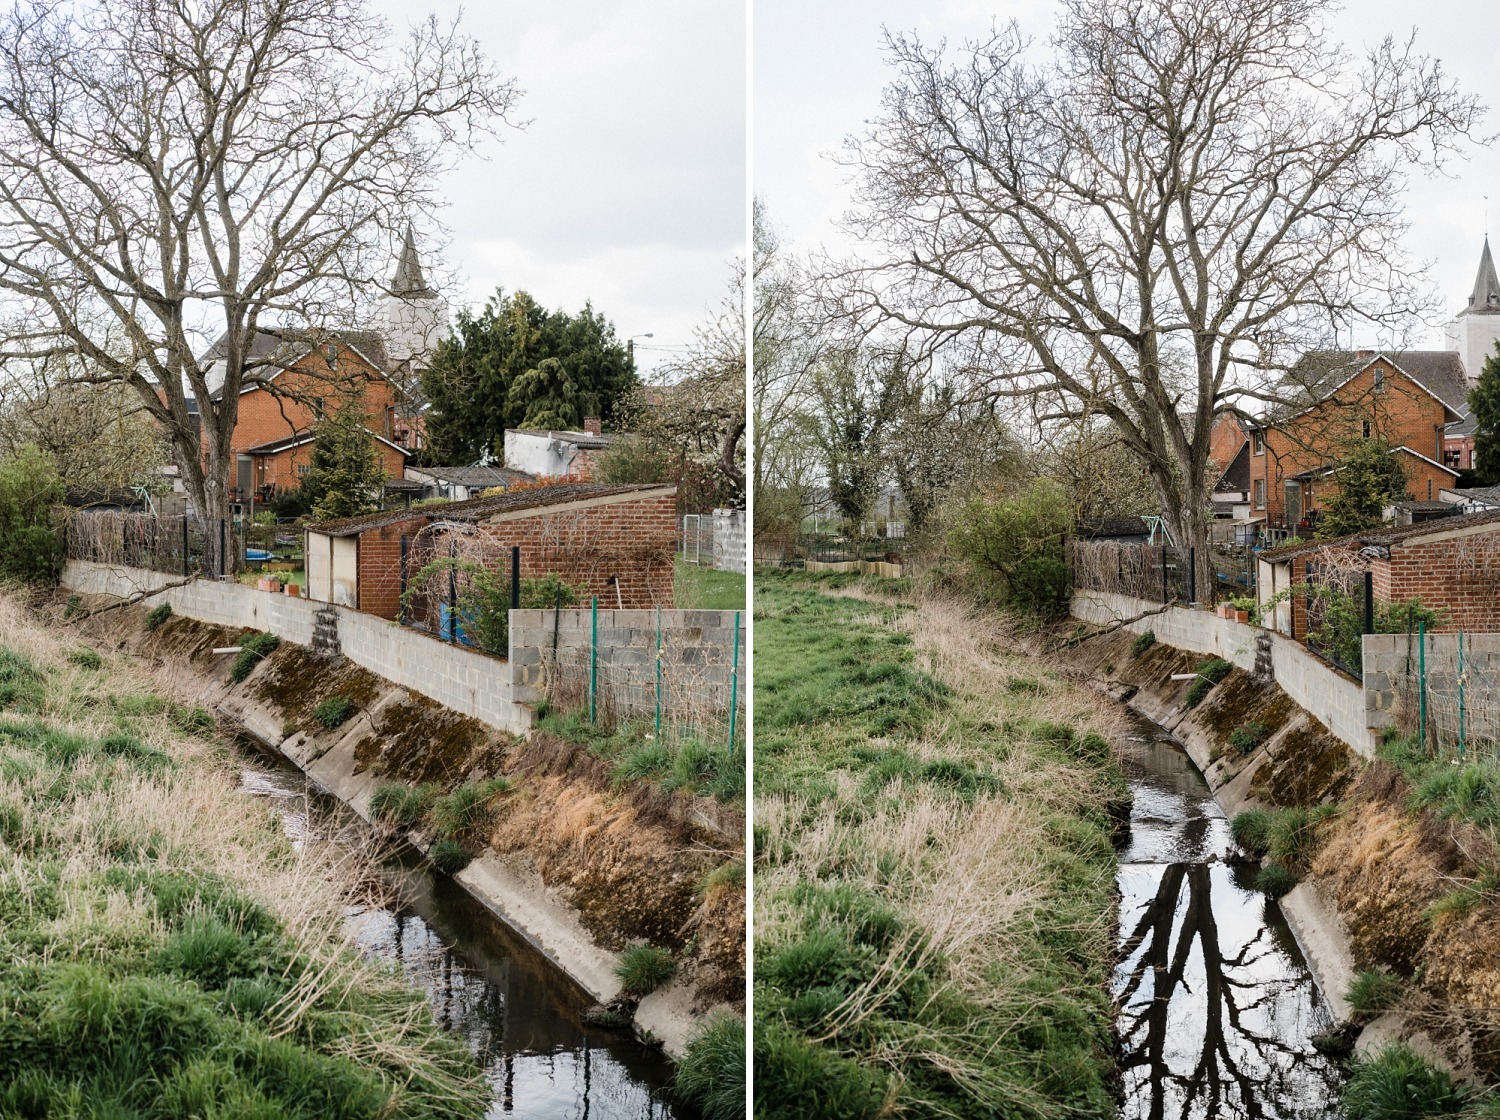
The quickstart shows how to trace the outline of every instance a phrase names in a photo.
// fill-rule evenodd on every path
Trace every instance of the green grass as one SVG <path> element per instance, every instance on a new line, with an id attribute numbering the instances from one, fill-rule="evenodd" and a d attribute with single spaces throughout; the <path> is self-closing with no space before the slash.
<path id="1" fill-rule="evenodd" d="M 673 606 L 681 609 L 732 610 L 745 611 L 747 607 L 746 580 L 742 573 L 724 572 L 683 561 L 680 557 L 675 560 L 674 577 Z"/>
<path id="2" fill-rule="evenodd" d="M 335 696 L 321 702 L 314 710 L 313 719 L 327 730 L 334 730 L 343 724 L 353 713 L 355 706 L 353 700 L 344 696 Z"/>
<path id="3" fill-rule="evenodd" d="M 172 609 L 169 603 L 162 603 L 147 612 L 145 619 L 145 626 L 148 631 L 153 631 L 165 622 L 172 614 Z"/>
<path id="4" fill-rule="evenodd" d="M 1139 657 L 1152 647 L 1157 641 L 1154 631 L 1148 630 L 1136 636 L 1131 643 L 1130 651 L 1132 657 Z"/>
<path id="5" fill-rule="evenodd" d="M 67 658 L 70 664 L 89 670 L 99 670 L 102 665 L 102 659 L 96 651 L 89 649 L 76 649 L 68 653 Z"/>
<path id="6" fill-rule="evenodd" d="M 76 674 L 47 674 L 9 649 L 0 648 L 0 667 L 36 691 L 38 715 L 0 714 L 0 768 L 6 779 L 0 810 L 0 990 L 6 1003 L 0 1033 L 0 1117 L 215 1117 L 374 1120 L 396 1115 L 422 1120 L 460 1120 L 483 1111 L 483 1080 L 463 1045 L 437 1028 L 421 992 L 393 973 L 371 967 L 347 946 L 309 930 L 336 929 L 344 900 L 330 891 L 292 900 L 288 885 L 322 882 L 286 869 L 295 859 L 285 838 L 244 807 L 224 769 L 223 747 L 197 738 L 213 728 L 208 713 L 121 688 L 138 688 L 139 669 L 113 657 L 90 674 L 91 706 L 75 703 Z"/>
<path id="7" fill-rule="evenodd" d="M 655 783 L 664 790 L 711 796 L 727 804 L 740 804 L 745 796 L 745 748 L 742 725 L 738 726 L 732 752 L 727 742 L 727 726 L 712 725 L 703 731 L 664 724 L 661 738 L 656 738 L 651 721 L 633 721 L 612 727 L 588 722 L 586 708 L 566 712 L 550 711 L 539 720 L 538 727 L 568 742 L 586 747 L 591 754 L 612 764 L 612 781 L 618 788 L 637 782 Z"/>
<path id="8" fill-rule="evenodd" d="M 614 969 L 615 974 L 622 984 L 622 990 L 629 995 L 640 997 L 647 995 L 669 982 L 676 974 L 678 966 L 670 951 L 656 946 L 643 944 L 629 947 L 622 952 Z"/>
<path id="9" fill-rule="evenodd" d="M 1254 888 L 1272 899 L 1279 899 L 1292 890 L 1299 883 L 1296 874 L 1282 865 L 1271 863 L 1261 868 L 1254 881 Z"/>
<path id="10" fill-rule="evenodd" d="M 1230 674 L 1233 667 L 1230 663 L 1222 659 L 1215 658 L 1205 661 L 1198 666 L 1197 675 L 1190 685 L 1185 698 L 1185 703 L 1188 708 L 1196 708 L 1214 687 Z"/>
<path id="11" fill-rule="evenodd" d="M 413 788 L 399 783 L 387 783 L 377 786 L 372 793 L 369 808 L 372 819 L 392 826 L 408 828 L 416 826 L 424 819 L 441 790 L 436 784 L 426 783 Z"/>
<path id="12" fill-rule="evenodd" d="M 434 829 L 440 837 L 452 839 L 475 833 L 490 821 L 495 810 L 495 799 L 512 788 L 511 783 L 503 777 L 489 780 L 465 782 L 448 794 L 436 798 L 431 802 L 430 813 Z"/>
<path id="13" fill-rule="evenodd" d="M 1257 858 L 1264 856 L 1269 848 L 1270 829 L 1276 815 L 1274 811 L 1251 809 L 1242 811 L 1234 816 L 1230 823 L 1232 837 L 1238 845 Z"/>
<path id="14" fill-rule="evenodd" d="M 429 858 L 436 869 L 447 875 L 454 875 L 469 865 L 473 858 L 470 852 L 461 844 L 454 840 L 445 838 L 435 842 L 429 852 Z"/>
<path id="15" fill-rule="evenodd" d="M 746 1049 L 747 1043 L 744 1019 L 726 1013 L 711 1014 L 689 1041 L 685 1054 L 675 1072 L 673 1087 L 677 1095 L 697 1108 L 705 1120 L 741 1120 L 745 1115 Z"/>
<path id="16" fill-rule="evenodd" d="M 1239 726 L 1232 730 L 1229 736 L 1229 744 L 1242 756 L 1249 755 L 1264 743 L 1268 737 L 1268 730 L 1264 723 L 1255 721 Z"/>
<path id="17" fill-rule="evenodd" d="M 1349 1120 L 1412 1120 L 1416 1118 L 1457 1114 L 1465 1104 L 1465 1097 L 1448 1074 L 1432 1065 L 1403 1044 L 1386 1046 L 1376 1056 L 1356 1061 L 1345 1089 L 1341 1112 Z"/>
<path id="18" fill-rule="evenodd" d="M 758 572 L 756 587 L 756 960 L 753 1034 L 756 1114 L 768 1120 L 808 1116 L 1112 1117 L 1109 980 L 1115 861 L 1110 810 L 1129 796 L 1108 741 L 1075 725 L 1092 711 L 1087 691 L 1043 672 L 1031 656 L 1007 653 L 1003 619 L 934 615 L 922 641 L 987 635 L 981 658 L 953 657 L 977 670 L 946 681 L 930 673 L 906 623 L 937 607 L 903 603 L 904 583 Z M 950 943 L 939 920 L 957 888 L 941 885 L 958 863 L 965 867 L 964 914 L 976 922 L 976 942 Z M 855 585 L 890 600 L 853 599 L 821 592 Z M 1023 880 L 1034 893 L 1018 905 L 1002 899 Z"/>
<path id="19" fill-rule="evenodd" d="M 1346 993 L 1346 999 L 1354 1013 L 1361 1016 L 1372 1017 L 1390 1009 L 1400 1000 L 1405 988 L 1403 981 L 1398 977 L 1385 972 L 1363 971 L 1357 974 Z"/>
<path id="20" fill-rule="evenodd" d="M 240 649 L 231 666 L 229 678 L 236 683 L 243 682 L 263 658 L 267 656 L 279 646 L 281 640 L 276 634 L 260 633 L 248 636 L 241 640 Z"/>

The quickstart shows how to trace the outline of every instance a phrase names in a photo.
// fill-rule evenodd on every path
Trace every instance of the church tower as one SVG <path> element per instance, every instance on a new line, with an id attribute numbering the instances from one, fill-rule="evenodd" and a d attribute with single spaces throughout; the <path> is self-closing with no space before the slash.
<path id="1" fill-rule="evenodd" d="M 1471 385 L 1477 380 L 1481 367 L 1500 339 L 1500 283 L 1486 236 L 1474 286 L 1467 307 L 1458 313 L 1458 317 L 1444 326 L 1445 350 L 1459 353 Z"/>
<path id="2" fill-rule="evenodd" d="M 438 343 L 449 334 L 446 305 L 437 292 L 428 286 L 417 251 L 413 230 L 409 224 L 395 272 L 385 302 L 386 320 L 386 350 L 392 369 L 409 382 L 427 365 Z"/>

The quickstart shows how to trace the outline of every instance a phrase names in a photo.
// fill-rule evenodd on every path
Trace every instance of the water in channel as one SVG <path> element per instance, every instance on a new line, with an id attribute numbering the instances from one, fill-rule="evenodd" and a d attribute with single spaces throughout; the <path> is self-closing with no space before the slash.
<path id="1" fill-rule="evenodd" d="M 429 995 L 438 1024 L 463 1038 L 481 1062 L 493 1094 L 486 1120 L 507 1117 L 546 1120 L 688 1120 L 697 1114 L 669 1097 L 670 1065 L 658 1049 L 641 1045 L 625 1034 L 597 1030 L 582 1023 L 580 1013 L 594 1001 L 552 964 L 518 938 L 448 878 L 432 872 L 414 852 L 392 858 L 384 867 L 400 902 L 388 907 L 351 909 L 347 917 L 356 942 L 369 956 L 398 963 Z M 301 773 L 258 754 L 243 758 L 241 791 L 269 799 L 277 808 L 287 835 L 296 843 L 334 839 L 323 834 L 341 827 L 360 828 L 347 810 L 309 791 Z"/>
<path id="2" fill-rule="evenodd" d="M 1114 980 L 1122 1055 L 1123 1120 L 1199 1120 L 1320 1118 L 1333 1117 L 1343 1076 L 1335 1064 L 1315 1051 L 1309 1039 L 1331 1025 L 1331 1016 L 1277 904 L 1251 888 L 1256 868 L 1225 862 L 1234 848 L 1226 821 L 1201 773 L 1171 735 L 1140 717 L 1123 745 L 1123 765 L 1134 794 L 1130 833 L 1120 853 L 1120 957 Z"/>

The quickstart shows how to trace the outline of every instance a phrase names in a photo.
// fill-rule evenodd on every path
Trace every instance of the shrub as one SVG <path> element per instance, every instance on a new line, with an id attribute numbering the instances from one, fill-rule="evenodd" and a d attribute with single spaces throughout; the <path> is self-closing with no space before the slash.
<path id="1" fill-rule="evenodd" d="M 414 788 L 397 783 L 379 785 L 371 794 L 370 813 L 373 820 L 399 827 L 412 827 L 418 824 L 426 814 L 438 792 L 438 787 L 430 782 Z"/>
<path id="2" fill-rule="evenodd" d="M 1153 646 L 1157 640 L 1153 630 L 1148 630 L 1135 637 L 1131 644 L 1130 650 L 1132 657 L 1139 657 Z"/>
<path id="3" fill-rule="evenodd" d="M 677 1094 L 698 1109 L 705 1120 L 740 1120 L 744 1117 L 746 1069 L 745 1052 L 747 1041 L 744 1021 L 731 1014 L 719 1013 L 710 1016 L 701 1028 L 689 1041 L 683 1058 L 677 1067 L 673 1084 Z"/>
<path id="4" fill-rule="evenodd" d="M 478 782 L 466 782 L 445 796 L 436 798 L 431 804 L 431 816 L 435 830 L 441 837 L 453 838 L 475 831 L 488 822 L 492 813 L 490 802 L 497 796 L 511 789 L 511 784 L 502 777 Z"/>
<path id="5" fill-rule="evenodd" d="M 1279 899 L 1292 890 L 1298 884 L 1297 876 L 1290 870 L 1278 864 L 1266 864 L 1257 875 L 1254 884 L 1255 889 L 1272 899 Z"/>
<path id="6" fill-rule="evenodd" d="M 354 709 L 354 703 L 349 697 L 337 696 L 326 700 L 319 704 L 313 714 L 313 718 L 326 729 L 332 730 L 337 728 L 347 721 Z"/>
<path id="7" fill-rule="evenodd" d="M 267 656 L 279 646 L 280 638 L 274 634 L 259 633 L 242 640 L 240 650 L 231 666 L 230 679 L 236 683 L 243 682 L 263 658 Z"/>
<path id="8" fill-rule="evenodd" d="M 80 596 L 76 594 L 70 594 L 67 598 L 64 606 L 63 617 L 65 621 L 71 619 L 82 612 L 84 608 L 82 600 Z"/>
<path id="9" fill-rule="evenodd" d="M 1052 619 L 1066 614 L 1070 586 L 1062 542 L 1071 520 L 1066 493 L 1057 482 L 1043 478 L 1012 498 L 994 502 L 977 499 L 967 502 L 949 536 L 950 547 L 988 587 L 997 601 L 1025 612 Z"/>
<path id="10" fill-rule="evenodd" d="M 170 603 L 162 603 L 150 610 L 145 617 L 145 623 L 147 631 L 153 631 L 165 622 L 172 614 L 172 609 Z"/>
<path id="11" fill-rule="evenodd" d="M 677 965 L 670 951 L 652 945 L 644 944 L 632 946 L 622 952 L 614 970 L 621 982 L 623 991 L 632 996 L 646 996 L 671 980 L 677 971 Z"/>
<path id="12" fill-rule="evenodd" d="M 473 857 L 463 845 L 451 839 L 441 839 L 434 843 L 429 853 L 429 858 L 435 868 L 447 876 L 455 875 L 469 865 Z"/>
<path id="13" fill-rule="evenodd" d="M 1346 994 L 1346 998 L 1354 1014 L 1372 1017 L 1388 1010 L 1398 1002 L 1404 991 L 1404 985 L 1400 978 L 1388 973 L 1372 971 L 1361 971 L 1353 980 Z"/>
<path id="14" fill-rule="evenodd" d="M 1238 726 L 1230 733 L 1229 740 L 1231 746 L 1241 755 L 1248 755 L 1264 743 L 1268 736 L 1268 730 L 1264 724 L 1259 722 L 1252 722 Z"/>
<path id="15" fill-rule="evenodd" d="M 61 503 L 66 495 L 52 456 L 28 443 L 0 463 L 0 574 L 30 582 L 55 582 L 63 567 L 65 554 L 62 536 L 53 527 L 53 507 Z"/>
<path id="16" fill-rule="evenodd" d="M 1264 810 L 1250 809 L 1236 814 L 1230 825 L 1232 837 L 1238 845 L 1258 858 L 1264 855 L 1268 849 L 1270 829 L 1276 814 Z"/>
<path id="17" fill-rule="evenodd" d="M 1342 1105 L 1342 1114 L 1350 1120 L 1407 1120 L 1411 1118 L 1451 1114 L 1458 1112 L 1463 1106 L 1463 1098 L 1447 1073 L 1434 1067 L 1405 1045 L 1390 1045 L 1373 1057 L 1357 1061 L 1346 1087 Z"/>
<path id="18" fill-rule="evenodd" d="M 1204 662 L 1198 667 L 1197 674 L 1186 695 L 1186 706 L 1190 708 L 1197 707 L 1213 687 L 1222 681 L 1232 671 L 1232 665 L 1226 661 L 1216 658 Z"/>

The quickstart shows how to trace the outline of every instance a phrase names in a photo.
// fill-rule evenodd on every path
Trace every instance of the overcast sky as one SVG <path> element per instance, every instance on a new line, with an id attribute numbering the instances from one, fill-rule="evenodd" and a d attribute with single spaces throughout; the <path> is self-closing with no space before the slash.
<path id="1" fill-rule="evenodd" d="M 924 43 L 946 38 L 951 46 L 987 33 L 993 21 L 1018 20 L 1025 32 L 1046 40 L 1056 6 L 1051 0 L 932 0 L 921 5 L 890 0 L 757 0 L 755 7 L 754 141 L 756 190 L 785 239 L 802 249 L 824 246 L 836 251 L 846 246 L 834 223 L 847 206 L 843 169 L 826 157 L 878 113 L 881 89 L 893 76 L 881 47 L 883 26 L 902 32 L 916 31 Z M 1451 316 L 1464 306 L 1475 277 L 1485 230 L 1485 194 L 1490 194 L 1490 232 L 1500 236 L 1500 151 L 1477 149 L 1467 162 L 1451 166 L 1452 179 L 1414 178 L 1408 202 L 1412 227 L 1408 246 L 1416 259 L 1433 261 L 1431 274 Z M 1333 26 L 1337 36 L 1353 49 L 1417 28 L 1419 49 L 1442 60 L 1446 71 L 1491 106 L 1484 130 L 1500 132 L 1500 35 L 1494 32 L 1495 0 L 1453 0 L 1430 8 L 1392 0 L 1362 0 L 1341 13 Z M 1432 331 L 1426 344 L 1440 349 L 1440 337 Z"/>
<path id="2" fill-rule="evenodd" d="M 637 360 L 646 369 L 689 341 L 694 327 L 726 292 L 732 260 L 745 252 L 746 25 L 744 0 L 556 0 L 500 3 L 495 0 L 371 0 L 398 34 L 431 11 L 448 20 L 463 7 L 463 25 L 524 92 L 517 115 L 532 122 L 524 131 L 505 130 L 502 141 L 486 145 L 487 162 L 468 161 L 442 185 L 451 205 L 441 217 L 453 234 L 442 254 L 460 277 L 461 290 L 444 292 L 452 308 L 480 304 L 498 287 L 527 290 L 545 306 L 575 312 L 588 300 L 614 323 L 621 338 L 652 332 L 655 338 L 637 340 Z"/>

